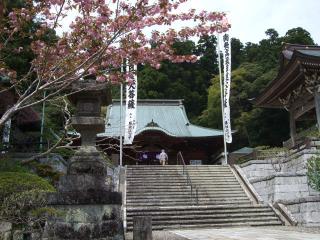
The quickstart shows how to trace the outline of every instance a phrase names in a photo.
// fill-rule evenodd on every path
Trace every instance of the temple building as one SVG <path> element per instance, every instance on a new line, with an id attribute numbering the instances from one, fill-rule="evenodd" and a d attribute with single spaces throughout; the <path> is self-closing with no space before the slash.
<path id="1" fill-rule="evenodd" d="M 137 107 L 137 127 L 133 144 L 124 146 L 124 153 L 123 160 L 124 164 L 159 164 L 158 156 L 162 149 L 166 151 L 169 157 L 169 164 L 177 164 L 177 153 L 181 151 L 186 164 L 204 164 L 213 163 L 216 156 L 222 151 L 223 145 L 223 131 L 201 127 L 190 123 L 187 116 L 182 100 L 138 100 Z M 107 107 L 105 132 L 98 135 L 98 143 L 109 154 L 116 163 L 119 159 L 120 112 L 120 100 L 113 100 L 112 104 Z M 124 130 L 125 108 L 123 103 L 122 119 L 123 125 L 121 129 Z M 125 132 L 122 132 L 123 137 Z"/>
<path id="2" fill-rule="evenodd" d="M 40 117 L 38 113 L 31 107 L 27 107 L 15 113 L 13 117 L 6 122 L 3 127 L 0 127 L 0 152 L 3 150 L 8 150 L 12 148 L 17 151 L 29 151 L 34 146 L 34 142 L 40 143 L 38 137 L 35 133 L 40 132 Z M 12 89 L 5 91 L 10 85 L 10 79 L 6 76 L 0 74 L 0 117 L 4 114 L 6 110 L 16 102 L 18 98 L 16 92 Z"/>
<path id="3" fill-rule="evenodd" d="M 266 88 L 256 100 L 256 105 L 261 107 L 272 108 L 284 108 L 290 113 L 290 132 L 291 140 L 284 144 L 286 147 L 291 147 L 299 143 L 299 134 L 297 130 L 300 123 L 301 128 L 311 127 L 313 125 L 319 129 L 320 125 L 320 46 L 315 46 L 285 44 L 283 47 L 280 58 L 280 68 L 277 76 Z"/>

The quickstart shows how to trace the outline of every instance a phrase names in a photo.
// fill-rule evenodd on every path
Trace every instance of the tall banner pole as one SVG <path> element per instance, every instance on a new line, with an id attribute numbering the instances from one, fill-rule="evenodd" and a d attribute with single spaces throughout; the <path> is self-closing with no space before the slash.
<path id="1" fill-rule="evenodd" d="M 123 84 L 121 81 L 120 88 L 120 116 L 119 120 L 120 124 L 119 130 L 120 132 L 119 136 L 120 144 L 119 151 L 120 149 L 119 158 L 119 165 L 122 166 L 123 158 L 123 134 L 122 128 L 123 128 L 122 124 L 123 106 Z M 121 65 L 121 67 L 120 71 L 123 72 L 124 72 L 124 68 L 127 63 L 126 58 L 124 61 L 124 64 Z"/>
<path id="2" fill-rule="evenodd" d="M 220 47 L 220 34 L 218 34 L 217 44 L 218 48 L 218 59 L 219 73 L 220 83 L 221 101 L 221 110 L 222 114 L 223 132 L 224 150 L 224 157 L 225 159 L 224 164 L 226 165 L 228 164 L 227 155 L 227 151 L 226 136 L 225 127 L 224 110 L 224 102 L 223 91 L 222 74 L 221 64 Z"/>
<path id="3" fill-rule="evenodd" d="M 122 120 L 123 104 L 123 83 L 121 83 L 120 86 L 120 135 L 119 133 L 120 141 L 120 152 L 119 161 L 119 165 L 122 166 L 123 152 L 123 144 L 122 127 Z"/>
<path id="4" fill-rule="evenodd" d="M 45 113 L 45 103 L 47 102 L 43 101 L 42 110 L 41 122 L 40 137 L 40 149 L 41 153 L 43 149 L 43 133 L 44 129 Z M 46 96 L 46 91 L 44 91 L 43 98 L 47 97 Z"/>

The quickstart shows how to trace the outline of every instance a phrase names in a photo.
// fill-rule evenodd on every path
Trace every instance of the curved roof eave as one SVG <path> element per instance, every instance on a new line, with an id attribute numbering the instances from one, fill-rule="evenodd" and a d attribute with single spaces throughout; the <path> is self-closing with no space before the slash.
<path id="1" fill-rule="evenodd" d="M 176 137 L 178 136 L 160 127 L 145 127 L 136 131 L 135 136 L 136 136 L 144 132 L 149 131 L 159 131 L 164 133 L 169 136 Z"/>

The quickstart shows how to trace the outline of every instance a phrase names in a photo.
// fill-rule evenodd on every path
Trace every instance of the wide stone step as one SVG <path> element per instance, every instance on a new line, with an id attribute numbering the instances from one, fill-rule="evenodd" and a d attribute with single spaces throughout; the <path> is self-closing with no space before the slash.
<path id="1" fill-rule="evenodd" d="M 197 171 L 218 172 L 229 172 L 231 171 L 230 168 L 187 168 L 183 170 L 183 168 L 169 167 L 171 168 L 163 167 L 156 167 L 152 168 L 127 168 L 126 171 L 129 172 L 136 172 L 140 171 L 149 172 L 162 172 L 167 171 L 165 172 L 172 171 L 176 171 L 174 172 L 180 171 L 178 172 L 189 171 L 187 172 Z"/>
<path id="2" fill-rule="evenodd" d="M 135 179 L 139 180 L 140 178 L 141 180 L 148 179 L 165 179 L 169 178 L 180 179 L 185 179 L 186 177 L 186 175 L 174 174 L 159 174 L 139 175 L 134 174 L 130 175 L 127 175 L 127 180 L 131 180 Z M 195 173 L 193 174 L 189 174 L 190 178 L 194 179 L 199 178 L 216 179 L 214 178 L 220 179 L 222 179 L 227 178 L 225 179 L 231 178 L 235 178 L 234 175 L 230 174 L 218 175 L 212 174 L 208 174 L 204 175 L 204 174 Z"/>
<path id="3" fill-rule="evenodd" d="M 161 169 L 168 169 L 177 168 L 182 169 L 183 167 L 182 165 L 164 165 L 166 166 L 158 165 L 126 165 L 127 169 L 147 169 L 145 168 L 154 169 L 158 168 Z M 186 168 L 191 169 L 201 169 L 205 168 L 222 169 L 229 169 L 229 166 L 215 165 L 188 165 L 184 167 Z"/>
<path id="4" fill-rule="evenodd" d="M 188 199 L 184 199 L 184 201 L 170 201 L 164 202 L 160 201 L 156 202 L 133 202 L 127 203 L 127 206 L 152 206 L 169 206 L 182 205 L 186 205 L 195 204 L 195 199 L 190 199 L 192 198 Z M 232 201 L 224 200 L 212 200 L 208 201 L 199 201 L 198 205 L 213 205 L 232 204 L 239 204 L 237 205 L 244 204 L 249 204 L 250 202 L 250 200 L 236 200 Z"/>
<path id="5" fill-rule="evenodd" d="M 175 187 L 169 188 L 146 188 L 148 187 L 144 188 L 136 187 L 137 188 L 132 188 L 129 190 L 127 190 L 128 195 L 129 194 L 134 193 L 132 194 L 136 194 L 153 193 L 151 194 L 157 193 L 162 194 L 168 192 L 170 193 L 175 192 L 179 193 L 184 192 L 182 193 L 191 192 L 190 187 L 180 188 L 173 188 Z M 223 187 L 219 188 L 217 187 L 213 189 L 211 187 L 210 189 L 198 188 L 198 192 L 213 193 L 218 192 L 216 193 L 224 192 L 228 192 L 228 191 L 232 192 L 236 192 L 243 191 L 241 187 L 240 186 L 237 186 L 233 187 Z"/>
<path id="6" fill-rule="evenodd" d="M 183 186 L 187 186 L 187 182 L 181 182 L 179 183 L 171 184 L 157 185 L 157 183 L 147 183 L 133 184 L 127 183 L 127 186 L 134 187 L 146 187 L 150 186 L 151 187 L 155 187 L 159 186 L 161 188 L 166 187 L 170 188 Z M 214 182 L 204 182 L 200 185 L 202 186 L 211 187 L 218 187 L 218 188 L 234 186 L 241 186 L 238 181 L 233 181 L 231 182 L 227 182 L 223 183 L 219 182 L 218 183 Z"/>
<path id="7" fill-rule="evenodd" d="M 141 173 L 139 172 L 148 173 L 158 173 L 162 172 L 171 173 L 177 173 L 190 172 L 188 173 L 195 172 L 207 172 L 224 173 L 228 173 L 232 171 L 228 168 L 222 169 L 204 169 L 206 168 L 200 169 L 187 169 L 183 170 L 182 168 L 161 168 L 155 169 L 157 168 L 152 169 L 140 168 L 138 169 L 127 169 L 126 172 L 129 173 Z"/>
<path id="8" fill-rule="evenodd" d="M 182 198 L 189 197 L 191 193 L 191 191 L 187 191 L 189 192 L 175 193 L 173 193 L 169 194 L 164 192 L 162 193 L 157 193 L 139 194 L 127 194 L 127 199 L 140 199 L 159 198 Z M 241 192 L 230 194 L 232 193 L 223 193 L 215 194 L 204 192 L 199 192 L 198 190 L 198 196 L 200 197 L 219 198 L 243 197 L 247 197 L 247 195 L 245 193 Z M 193 195 L 195 192 L 196 191 L 193 191 Z"/>
<path id="9" fill-rule="evenodd" d="M 186 206 L 182 205 L 172 206 L 163 206 L 159 207 L 159 206 L 152 207 L 148 206 L 144 207 L 135 207 L 131 208 L 129 207 L 128 206 L 127 211 L 134 211 L 138 212 L 145 211 L 145 212 L 152 211 L 177 211 L 202 210 L 206 211 L 209 210 L 213 210 L 211 211 L 218 210 L 223 210 L 230 209 L 228 210 L 236 209 L 241 210 L 252 209 L 256 209 L 271 210 L 270 206 L 264 205 L 259 205 L 247 204 L 239 206 L 236 204 L 224 204 L 216 205 L 208 204 L 210 205 L 196 206 Z"/>
<path id="10" fill-rule="evenodd" d="M 152 203 L 152 202 L 156 203 L 161 202 L 161 203 L 170 202 L 185 202 L 185 201 L 190 199 L 192 197 L 190 196 L 186 197 L 182 197 L 184 198 L 179 197 L 175 198 L 172 197 L 168 198 L 159 198 L 155 197 L 151 198 L 152 197 L 146 198 L 127 198 L 126 202 L 128 203 L 126 204 L 133 203 L 143 203 L 147 201 L 148 203 Z M 243 198 L 243 196 L 223 197 L 209 197 L 199 196 L 198 199 L 200 201 L 207 201 L 205 202 L 218 201 L 225 200 L 229 201 L 248 200 L 249 200 L 249 198 L 245 196 Z"/>
<path id="11" fill-rule="evenodd" d="M 127 211 L 127 216 L 142 216 L 146 215 L 157 216 L 164 216 L 169 215 L 167 216 L 184 215 L 194 215 L 198 214 L 203 215 L 227 214 L 256 213 L 267 213 L 274 214 L 274 213 L 271 208 L 266 207 L 264 208 L 257 208 L 253 207 L 247 208 L 222 208 L 218 209 L 204 208 L 200 208 L 203 206 L 198 206 L 198 208 L 194 208 L 188 209 L 189 208 L 179 209 L 173 208 L 165 210 L 165 209 L 154 208 L 156 209 L 149 208 L 144 210 L 138 210 L 134 208 L 128 208 Z"/>
<path id="12" fill-rule="evenodd" d="M 127 186 L 137 185 L 141 185 L 143 186 L 148 185 L 152 186 L 157 185 L 167 185 L 169 184 L 174 185 L 172 184 L 179 185 L 183 185 L 187 184 L 187 180 L 183 179 L 179 180 L 178 179 L 166 180 L 160 180 L 148 181 L 148 179 L 145 180 L 147 181 L 127 181 Z M 227 180 L 198 180 L 196 181 L 192 180 L 190 181 L 194 184 L 197 183 L 203 185 L 222 185 L 235 184 L 239 184 L 239 182 L 235 179 L 229 179 L 231 180 L 226 179 Z"/>
<path id="13" fill-rule="evenodd" d="M 154 199 L 173 199 L 182 198 L 180 199 L 186 198 L 190 198 L 191 191 L 187 193 L 181 194 L 154 194 L 144 195 L 142 196 L 137 194 L 133 195 L 127 195 L 127 199 L 139 199 L 143 200 Z M 217 195 L 204 193 L 198 193 L 198 197 L 199 199 L 201 198 L 220 199 L 224 199 L 242 197 L 246 197 L 247 199 L 247 195 L 242 193 L 236 194 L 221 194 Z M 194 192 L 193 195 L 194 197 Z"/>
<path id="14" fill-rule="evenodd" d="M 193 223 L 185 224 L 181 224 L 161 225 L 153 225 L 152 228 L 154 230 L 166 230 L 164 229 L 170 230 L 186 228 L 186 229 L 199 228 L 216 228 L 233 227 L 250 226 L 254 227 L 269 226 L 278 226 L 283 224 L 279 221 L 260 221 L 262 222 L 254 221 L 246 221 L 248 222 L 224 223 L 219 223 L 211 224 L 213 223 L 201 224 L 191 224 Z M 132 225 L 131 225 L 127 227 L 127 231 L 132 231 Z"/>
<path id="15" fill-rule="evenodd" d="M 148 177 L 130 178 L 126 178 L 127 182 L 141 182 L 150 181 L 148 182 L 157 181 L 170 181 L 168 180 L 177 181 L 184 181 L 188 178 L 186 177 L 180 177 L 182 176 L 174 177 L 170 177 L 160 176 L 158 177 Z M 215 181 L 226 181 L 235 180 L 237 179 L 233 176 L 227 177 L 217 177 L 213 176 L 209 177 L 195 176 L 191 176 L 190 178 L 191 180 Z"/>
<path id="16" fill-rule="evenodd" d="M 163 189 L 163 191 L 162 191 L 158 189 L 152 189 L 152 188 L 147 190 L 143 188 L 131 189 L 127 190 L 127 195 L 133 194 L 138 194 L 140 195 L 142 193 L 147 195 L 157 193 L 161 194 L 165 193 L 172 194 L 185 194 L 191 191 L 191 190 L 190 186 L 180 187 L 177 192 L 176 189 Z M 198 192 L 201 193 L 205 193 L 222 194 L 245 193 L 241 187 L 242 186 L 236 186 L 234 187 L 223 187 L 212 189 L 210 189 L 202 187 L 198 187 Z"/>
<path id="17" fill-rule="evenodd" d="M 195 170 L 202 171 L 230 171 L 230 168 L 228 167 L 188 167 L 184 168 L 180 166 L 165 166 L 143 167 L 138 167 L 138 166 L 133 168 L 131 167 L 127 167 L 126 171 L 164 171 L 168 170 L 183 171 L 197 171 Z"/>
<path id="18" fill-rule="evenodd" d="M 255 218 L 259 217 L 262 218 L 269 217 L 267 218 L 272 217 L 272 219 L 277 219 L 277 218 L 273 212 L 250 212 L 246 213 L 222 213 L 218 214 L 214 213 L 215 214 L 197 213 L 181 215 L 168 215 L 160 214 L 162 215 L 157 214 L 151 215 L 152 217 L 152 221 L 171 220 L 181 219 L 185 220 L 202 219 L 217 219 L 238 218 Z M 133 216 L 128 215 L 127 220 L 127 221 L 131 221 L 133 220 Z M 136 216 L 145 216 L 142 214 L 140 215 L 133 215 Z"/>
<path id="19" fill-rule="evenodd" d="M 181 200 L 190 200 L 191 198 L 190 194 L 188 197 L 184 196 L 183 198 L 179 196 L 174 197 L 168 196 L 160 196 L 162 197 L 157 196 L 153 198 L 133 198 L 131 197 L 126 200 L 128 204 L 128 202 L 136 201 L 139 202 L 151 202 L 156 200 L 159 201 L 174 201 L 178 200 L 184 202 Z M 203 195 L 202 196 L 198 196 L 199 201 L 203 201 L 207 200 L 207 202 L 221 200 L 233 200 L 238 199 L 236 200 L 243 199 L 248 200 L 248 198 L 247 196 L 243 196 L 221 197 L 214 197 Z M 193 197 L 194 198 L 195 198 L 194 194 Z"/>
<path id="20" fill-rule="evenodd" d="M 152 219 L 152 224 L 153 226 L 162 225 L 167 226 L 172 224 L 173 225 L 178 225 L 191 224 L 189 225 L 198 224 L 228 224 L 232 223 L 253 222 L 267 222 L 272 221 L 281 223 L 276 216 L 267 216 L 263 217 L 257 216 L 243 216 L 243 217 L 215 219 L 216 218 L 211 218 L 197 219 L 199 218 L 193 219 L 166 219 L 162 220 Z M 128 227 L 132 226 L 132 221 L 128 221 L 127 224 Z"/>
<path id="21" fill-rule="evenodd" d="M 186 192 L 177 192 L 179 193 L 174 192 L 168 193 L 169 192 L 157 193 L 145 193 L 143 194 L 127 193 L 127 198 L 139 198 L 146 199 L 149 197 L 161 197 L 159 198 L 166 197 L 181 197 L 190 196 L 190 191 Z M 212 194 L 212 196 L 222 197 L 237 196 L 247 196 L 244 192 L 238 191 L 240 192 L 235 192 L 231 193 L 227 192 L 217 193 Z M 202 191 L 198 191 L 198 194 L 201 195 L 208 195 L 209 193 Z"/>

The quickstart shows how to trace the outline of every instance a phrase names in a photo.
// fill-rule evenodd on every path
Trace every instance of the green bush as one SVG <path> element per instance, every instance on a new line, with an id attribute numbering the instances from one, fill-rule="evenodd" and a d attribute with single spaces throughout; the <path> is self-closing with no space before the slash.
<path id="1" fill-rule="evenodd" d="M 0 175 L 0 203 L 5 199 L 3 198 L 9 197 L 11 194 L 20 193 L 27 191 L 34 190 L 51 192 L 55 190 L 53 186 L 49 184 L 46 180 L 36 175 L 28 173 L 16 172 L 2 172 Z"/>
<path id="2" fill-rule="evenodd" d="M 46 180 L 34 174 L 19 172 L 0 172 L 0 221 L 7 221 L 12 223 L 15 229 L 23 229 L 27 231 L 42 231 L 46 220 L 55 213 L 55 209 L 47 207 L 47 193 L 55 191 L 55 188 Z"/>
<path id="3" fill-rule="evenodd" d="M 318 191 L 320 191 L 320 157 L 312 157 L 312 158 L 308 160 L 307 166 L 307 170 L 308 184 L 314 189 Z"/>
<path id="4" fill-rule="evenodd" d="M 28 172 L 28 169 L 24 167 L 18 162 L 11 159 L 7 157 L 2 157 L 4 158 L 0 158 L 0 172 Z"/>

